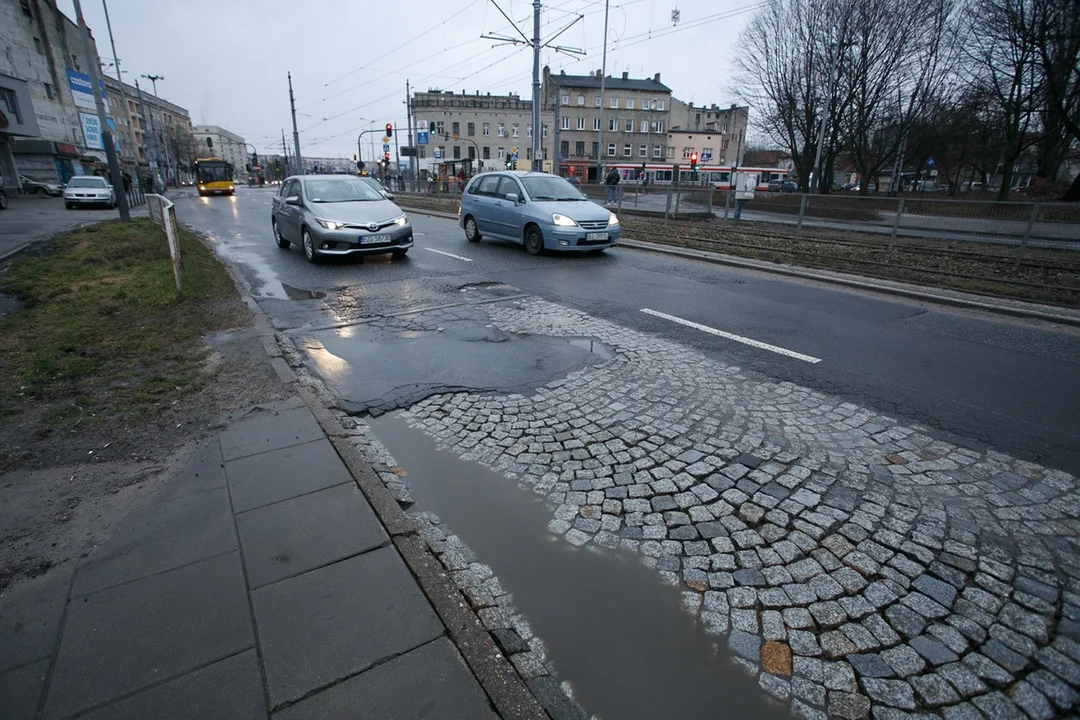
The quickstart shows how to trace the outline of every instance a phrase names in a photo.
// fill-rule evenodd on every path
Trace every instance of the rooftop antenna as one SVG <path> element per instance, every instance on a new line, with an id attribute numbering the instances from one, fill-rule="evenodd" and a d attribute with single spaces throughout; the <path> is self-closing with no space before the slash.
<path id="1" fill-rule="evenodd" d="M 677 25 L 680 20 L 680 11 L 676 5 L 674 9 L 672 9 L 671 14 L 671 18 L 673 26 Z"/>

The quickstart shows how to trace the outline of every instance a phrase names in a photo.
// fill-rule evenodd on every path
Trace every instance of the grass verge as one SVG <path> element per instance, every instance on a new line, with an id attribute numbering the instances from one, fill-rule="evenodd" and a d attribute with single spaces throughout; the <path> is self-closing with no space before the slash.
<path id="1" fill-rule="evenodd" d="M 8 419 L 35 410 L 33 422 L 45 431 L 95 423 L 105 416 L 111 419 L 149 420 L 200 387 L 207 377 L 203 371 L 206 352 L 202 338 L 204 334 L 247 323 L 246 309 L 236 299 L 236 290 L 224 267 L 195 236 L 180 230 L 183 297 L 177 297 L 164 233 L 145 218 L 126 223 L 107 222 L 81 229 L 52 241 L 46 253 L 18 258 L 0 278 L 0 291 L 17 296 L 21 306 L 0 321 L 0 408 L 0 415 Z"/>

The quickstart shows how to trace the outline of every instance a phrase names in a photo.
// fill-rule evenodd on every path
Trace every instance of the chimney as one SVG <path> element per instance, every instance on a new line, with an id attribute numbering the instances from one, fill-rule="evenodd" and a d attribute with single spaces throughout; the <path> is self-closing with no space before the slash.
<path id="1" fill-rule="evenodd" d="M 599 79 L 602 77 L 602 70 L 596 70 L 595 72 L 595 76 L 598 80 Z"/>
<path id="2" fill-rule="evenodd" d="M 623 71 L 622 75 L 622 79 L 625 80 L 629 79 L 628 78 L 628 73 L 627 71 Z"/>
<path id="3" fill-rule="evenodd" d="M 654 79 L 656 82 L 660 82 L 661 77 L 661 73 L 657 73 L 654 75 Z"/>

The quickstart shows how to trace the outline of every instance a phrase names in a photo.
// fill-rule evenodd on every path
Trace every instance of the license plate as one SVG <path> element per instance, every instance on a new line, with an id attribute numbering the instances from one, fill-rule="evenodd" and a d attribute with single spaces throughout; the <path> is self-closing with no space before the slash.
<path id="1" fill-rule="evenodd" d="M 387 243 L 391 241 L 391 234 L 376 234 L 374 235 L 366 235 L 360 237 L 360 245 Z"/>
<path id="2" fill-rule="evenodd" d="M 609 239 L 608 233 L 604 232 L 593 232 L 589 233 L 586 233 L 586 240 L 590 241 L 605 240 Z"/>

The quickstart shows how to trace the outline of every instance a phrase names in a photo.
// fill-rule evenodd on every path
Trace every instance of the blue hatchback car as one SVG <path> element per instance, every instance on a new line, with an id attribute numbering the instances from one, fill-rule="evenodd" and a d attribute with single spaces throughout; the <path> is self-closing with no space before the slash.
<path id="1" fill-rule="evenodd" d="M 620 238 L 619 218 L 607 209 L 593 202 L 561 177 L 537 172 L 509 171 L 484 173 L 472 178 L 462 195 L 459 213 L 459 221 L 469 242 L 478 242 L 485 236 L 522 241 L 527 252 L 535 255 L 545 250 L 564 251 L 601 251 L 617 244 Z"/>

